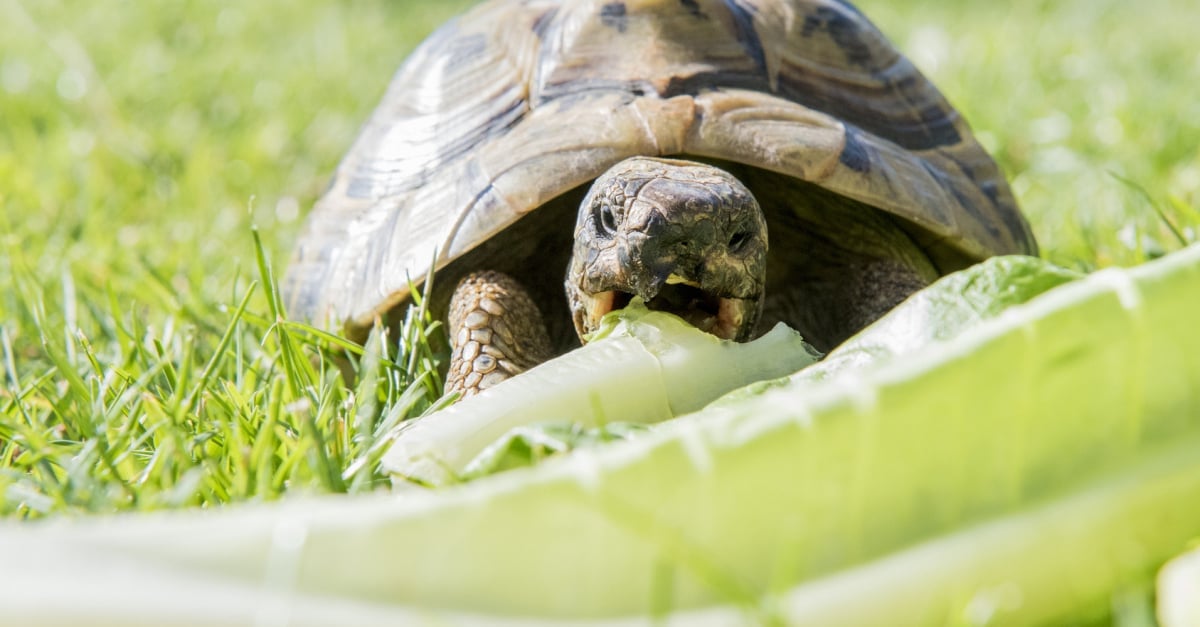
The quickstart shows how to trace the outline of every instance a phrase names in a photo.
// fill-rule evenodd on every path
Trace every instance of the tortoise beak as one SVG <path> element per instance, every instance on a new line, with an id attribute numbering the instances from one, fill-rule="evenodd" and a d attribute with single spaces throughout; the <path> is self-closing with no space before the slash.
<path id="1" fill-rule="evenodd" d="M 700 330 L 726 340 L 747 341 L 752 338 L 755 323 L 759 317 L 761 309 L 761 299 L 730 298 L 711 296 L 691 286 L 683 285 L 687 290 L 666 289 L 660 297 L 645 301 L 649 309 L 671 313 L 678 316 Z M 612 311 L 622 309 L 632 301 L 634 295 L 628 292 L 611 290 L 583 296 L 582 316 L 577 316 L 576 325 L 582 339 L 599 328 L 602 317 Z"/>

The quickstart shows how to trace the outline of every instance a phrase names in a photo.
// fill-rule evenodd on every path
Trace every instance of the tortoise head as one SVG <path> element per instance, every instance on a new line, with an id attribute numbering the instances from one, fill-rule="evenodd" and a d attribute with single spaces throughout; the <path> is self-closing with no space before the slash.
<path id="1" fill-rule="evenodd" d="M 702 330 L 726 339 L 750 340 L 762 309 L 766 278 L 767 226 L 763 213 L 750 191 L 732 175 L 712 166 L 687 161 L 634 157 L 616 164 L 596 180 L 580 206 L 574 236 L 574 248 L 565 283 L 576 331 L 582 339 L 597 328 L 602 315 L 627 305 L 634 295 L 642 297 L 649 308 L 674 313 Z"/>

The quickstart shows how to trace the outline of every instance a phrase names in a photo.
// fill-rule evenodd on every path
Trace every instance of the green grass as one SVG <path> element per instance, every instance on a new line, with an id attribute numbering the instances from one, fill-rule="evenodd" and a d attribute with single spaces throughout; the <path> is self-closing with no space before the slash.
<path id="1" fill-rule="evenodd" d="M 1178 247 L 1180 241 L 1166 224 L 1170 221 L 1187 241 L 1195 241 L 1200 228 L 1200 103 L 1189 86 L 1200 80 L 1200 53 L 1193 42 L 1200 6 L 1188 0 L 1154 0 L 1136 4 L 1106 0 L 972 2 L 863 2 L 863 8 L 916 62 L 961 110 L 1010 177 L 1019 202 L 1029 217 L 1048 260 L 1085 270 L 1111 265 L 1133 265 Z"/>
<path id="2" fill-rule="evenodd" d="M 352 492 L 378 489 L 382 479 L 374 469 L 383 429 L 435 400 L 437 356 L 421 341 L 400 342 L 414 350 L 387 354 L 379 340 L 354 365 L 364 376 L 348 388 L 330 355 L 339 342 L 279 321 L 268 285 L 282 272 L 301 220 L 402 58 L 426 32 L 470 2 L 364 0 L 337 4 L 273 0 L 236 5 L 212 1 L 69 3 L 62 0 L 0 0 L 0 236 L 0 514 L 15 516 L 192 506 L 277 497 L 288 491 Z M 1200 199 L 1200 56 L 1193 42 L 1200 6 L 1190 0 L 1106 1 L 927 2 L 870 0 L 859 3 L 962 110 L 1009 175 L 1049 259 L 1079 269 L 1136 264 L 1198 238 Z M 411 339 L 438 331 L 416 314 L 404 331 Z M 263 244 L 257 248 L 250 226 L 257 225 Z"/>

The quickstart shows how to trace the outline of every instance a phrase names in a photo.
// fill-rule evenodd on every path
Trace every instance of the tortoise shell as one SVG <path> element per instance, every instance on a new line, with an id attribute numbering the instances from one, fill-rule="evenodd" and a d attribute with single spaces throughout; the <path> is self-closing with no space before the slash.
<path id="1" fill-rule="evenodd" d="M 1036 253 L 1035 240 L 996 164 L 977 142 L 962 117 L 918 70 L 851 4 L 836 0 L 491 0 L 440 28 L 405 61 L 310 216 L 300 237 L 284 287 L 291 314 L 324 325 L 360 329 L 408 297 L 410 286 L 490 242 L 490 259 L 524 264 L 529 272 L 542 272 L 559 293 L 574 216 L 536 221 L 531 218 L 595 179 L 611 166 L 630 156 L 680 156 L 734 163 L 778 174 L 872 206 L 894 216 L 943 274 L 995 254 Z"/>

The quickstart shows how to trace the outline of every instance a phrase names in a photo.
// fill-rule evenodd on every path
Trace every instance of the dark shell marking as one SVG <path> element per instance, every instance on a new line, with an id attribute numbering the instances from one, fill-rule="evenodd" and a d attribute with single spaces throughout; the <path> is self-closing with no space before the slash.
<path id="1" fill-rule="evenodd" d="M 419 47 L 397 73 L 384 98 L 339 167 L 331 187 L 308 218 L 284 285 L 291 314 L 325 325 L 360 328 L 407 297 L 410 281 L 420 282 L 432 266 L 443 267 L 503 233 L 518 220 L 569 191 L 577 190 L 626 157 L 678 155 L 729 162 L 803 181 L 891 214 L 943 273 L 992 254 L 1036 252 L 1034 240 L 1001 173 L 942 95 L 852 5 L 836 0 L 643 0 L 627 3 L 590 0 L 492 0 L 444 26 Z M 546 280 L 561 285 L 561 273 L 542 268 Z M 544 238 L 553 234 L 527 227 L 526 237 Z"/>
<path id="2" fill-rule="evenodd" d="M 609 27 L 614 28 L 620 33 L 624 33 L 627 27 L 626 12 L 626 5 L 622 2 L 609 2 L 600 7 L 599 16 L 602 23 Z"/>
<path id="3" fill-rule="evenodd" d="M 839 157 L 841 163 L 852 170 L 859 173 L 868 173 L 871 168 L 869 152 L 858 139 L 858 132 L 853 126 L 847 125 L 845 131 L 845 144 Z"/>

